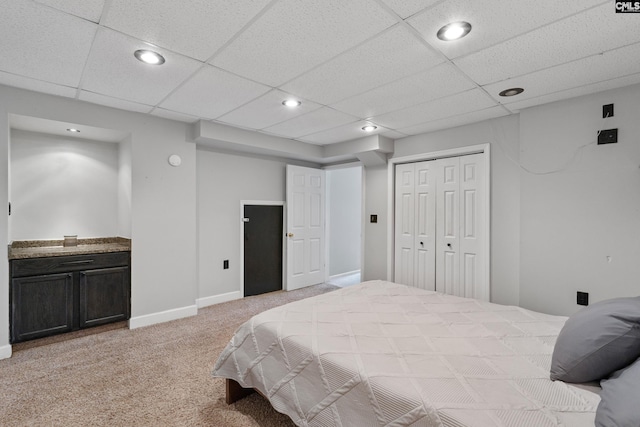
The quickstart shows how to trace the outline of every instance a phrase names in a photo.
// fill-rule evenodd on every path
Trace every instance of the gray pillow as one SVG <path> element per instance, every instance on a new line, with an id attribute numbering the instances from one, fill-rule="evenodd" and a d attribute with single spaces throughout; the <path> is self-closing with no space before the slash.
<path id="1" fill-rule="evenodd" d="M 640 356 L 640 297 L 614 299 L 598 302 L 577 312 L 567 320 L 559 335 L 554 348 L 550 373 L 550 379 L 574 383 L 596 381 L 607 377 L 615 371 L 627 366 Z"/>
<path id="2" fill-rule="evenodd" d="M 601 400 L 596 412 L 595 427 L 636 427 L 640 426 L 640 406 L 638 403 L 638 393 L 640 381 L 640 358 L 633 363 L 627 367 L 613 373 L 610 378 L 602 381 L 601 384 L 602 390 L 600 394 Z"/>

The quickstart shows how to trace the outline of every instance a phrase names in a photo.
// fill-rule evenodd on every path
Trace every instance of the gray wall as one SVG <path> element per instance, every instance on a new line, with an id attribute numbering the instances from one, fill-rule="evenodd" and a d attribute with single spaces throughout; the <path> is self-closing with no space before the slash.
<path id="1" fill-rule="evenodd" d="M 329 274 L 332 276 L 361 270 L 362 204 L 362 166 L 326 170 L 327 184 L 327 197 L 329 205 Z"/>
<path id="2" fill-rule="evenodd" d="M 614 297 L 640 295 L 640 86 L 633 86 L 528 109 L 521 112 L 521 162 L 526 168 L 539 173 L 562 169 L 556 173 L 538 175 L 521 171 L 521 242 L 520 303 L 523 307 L 555 314 L 569 314 L 577 310 L 576 291 L 590 292 L 590 302 Z M 597 130 L 618 128 L 619 143 L 610 145 L 595 145 Z M 614 103 L 615 116 L 602 120 L 602 105 Z M 563 167 L 575 154 L 575 160 Z"/>
<path id="3" fill-rule="evenodd" d="M 387 212 L 387 166 L 365 167 L 365 211 L 364 215 L 365 221 L 364 252 L 363 256 L 364 260 L 361 275 L 362 280 L 387 279 L 387 262 L 386 258 L 387 250 L 387 226 L 389 219 Z M 378 223 L 372 223 L 369 220 L 371 214 L 376 214 L 378 217 Z"/>
<path id="4" fill-rule="evenodd" d="M 287 163 L 313 167 L 318 165 L 252 156 L 245 156 L 215 152 L 198 146 L 197 153 L 197 180 L 198 268 L 199 299 L 240 291 L 240 221 L 241 217 L 240 200 L 267 201 L 285 201 L 285 172 Z M 229 259 L 229 269 L 222 269 L 224 259 Z"/>
<path id="5" fill-rule="evenodd" d="M 11 240 L 62 239 L 64 235 L 77 235 L 81 238 L 117 236 L 118 232 L 118 200 L 119 144 L 94 141 L 30 132 L 12 130 L 11 135 L 11 181 L 12 225 L 9 231 Z"/>
<path id="6" fill-rule="evenodd" d="M 197 294 L 196 272 L 196 179 L 195 144 L 186 141 L 187 125 L 142 114 L 127 112 L 68 99 L 0 86 L 0 181 L 0 205 L 8 206 L 8 151 L 10 135 L 8 118 L 11 113 L 123 131 L 131 134 L 131 171 L 132 305 L 132 316 L 136 317 L 172 310 L 172 312 L 194 307 Z M 0 349 L 8 344 L 8 262 L 0 262 Z M 6 219 L 0 226 L 0 258 L 7 260 L 8 228 Z M 182 167 L 172 168 L 166 160 L 172 154 L 181 155 Z"/>

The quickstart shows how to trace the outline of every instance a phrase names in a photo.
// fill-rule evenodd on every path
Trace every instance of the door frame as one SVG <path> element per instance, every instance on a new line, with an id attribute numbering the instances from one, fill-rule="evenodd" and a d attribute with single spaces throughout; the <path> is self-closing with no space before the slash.
<path id="1" fill-rule="evenodd" d="M 283 230 L 286 231 L 286 203 L 283 201 L 248 200 L 240 200 L 240 216 L 239 220 L 240 226 L 240 258 L 239 256 L 240 263 L 239 267 L 240 287 L 240 298 L 244 298 L 244 209 L 245 205 L 276 206 L 283 206 Z M 282 253 L 283 261 L 282 265 L 283 267 L 282 289 L 286 291 L 286 248 L 285 244 L 286 244 L 285 234 L 283 231 L 283 235 L 281 236 L 283 249 Z"/>
<path id="2" fill-rule="evenodd" d="M 358 271 L 363 279 L 365 244 L 364 246 L 365 226 L 365 183 L 366 179 L 365 172 L 365 167 L 361 161 L 352 162 L 326 166 L 321 168 L 328 172 L 341 169 L 345 169 L 359 167 L 361 168 L 361 195 L 360 193 L 361 208 L 360 212 L 361 216 L 360 237 L 360 263 Z M 327 172 L 325 186 L 325 238 L 326 242 L 325 247 L 325 264 L 326 268 L 325 275 L 325 282 L 330 281 L 330 239 L 329 237 L 331 217 L 330 212 L 330 175 Z"/>
<path id="3" fill-rule="evenodd" d="M 387 224 L 387 280 L 394 282 L 395 268 L 394 262 L 395 252 L 395 168 L 396 164 L 417 162 L 437 159 L 449 157 L 454 157 L 472 154 L 483 154 L 483 158 L 485 167 L 484 177 L 486 190 L 483 199 L 486 212 L 483 226 L 486 231 L 486 238 L 484 250 L 486 254 L 485 261 L 485 288 L 483 291 L 487 301 L 490 301 L 490 276 L 491 256 L 490 251 L 491 231 L 490 227 L 491 223 L 491 199 L 490 195 L 491 185 L 490 178 L 491 174 L 490 161 L 490 143 L 480 144 L 455 148 L 394 158 L 389 159 L 387 166 L 388 178 L 388 185 L 387 190 L 388 198 L 387 209 L 390 220 Z"/>

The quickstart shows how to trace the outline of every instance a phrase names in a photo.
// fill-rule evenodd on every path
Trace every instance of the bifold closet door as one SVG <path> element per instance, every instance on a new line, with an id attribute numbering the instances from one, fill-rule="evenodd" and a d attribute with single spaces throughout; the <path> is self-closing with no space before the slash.
<path id="1" fill-rule="evenodd" d="M 433 165 L 433 160 L 424 162 L 405 164 L 396 166 L 396 204 L 395 209 L 396 215 L 395 234 L 396 238 L 395 259 L 395 281 L 401 283 L 428 290 L 435 290 L 435 187 Z"/>
<path id="2" fill-rule="evenodd" d="M 482 204 L 484 199 L 480 195 L 484 190 L 484 161 L 481 153 L 401 165 L 396 165 L 395 200 L 395 282 L 454 295 L 477 298 L 488 300 L 489 295 L 485 295 L 483 242 L 485 230 L 483 230 L 485 208 Z"/>

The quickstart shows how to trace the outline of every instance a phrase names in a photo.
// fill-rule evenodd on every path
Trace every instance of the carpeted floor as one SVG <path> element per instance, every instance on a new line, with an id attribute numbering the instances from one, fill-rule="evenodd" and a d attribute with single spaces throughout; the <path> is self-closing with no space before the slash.
<path id="1" fill-rule="evenodd" d="M 201 309 L 197 316 L 129 331 L 125 323 L 13 345 L 14 354 L 10 359 L 0 360 L 0 426 L 173 426 L 260 427 L 295 426 L 287 416 L 277 413 L 263 397 L 254 394 L 231 405 L 224 403 L 224 381 L 210 375 L 215 360 L 239 325 L 255 314 L 282 304 L 337 289 L 333 285 L 324 284 L 289 292 L 277 292 L 246 298 Z"/>

